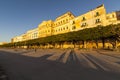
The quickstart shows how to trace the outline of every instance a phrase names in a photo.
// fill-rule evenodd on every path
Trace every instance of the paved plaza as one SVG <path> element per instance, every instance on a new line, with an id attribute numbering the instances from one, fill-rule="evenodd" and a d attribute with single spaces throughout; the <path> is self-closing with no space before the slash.
<path id="1" fill-rule="evenodd" d="M 88 50 L 80 49 L 82 50 L 74 49 L 37 49 L 36 51 L 33 49 L 27 49 L 29 50 L 23 49 L 0 49 L 0 66 L 1 64 L 4 68 L 8 76 L 9 80 L 120 80 L 120 53 L 118 52 L 109 51 L 103 50 Z"/>

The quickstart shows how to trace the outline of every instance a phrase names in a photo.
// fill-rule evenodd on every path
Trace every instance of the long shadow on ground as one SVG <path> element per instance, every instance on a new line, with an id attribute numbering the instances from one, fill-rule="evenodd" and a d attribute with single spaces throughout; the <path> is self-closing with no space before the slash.
<path id="1" fill-rule="evenodd" d="M 48 54 L 47 54 L 43 56 L 35 58 L 37 57 L 22 56 L 24 55 L 9 53 L 11 52 L 0 51 L 0 62 L 6 70 L 8 74 L 9 80 L 120 80 L 120 74 L 116 73 L 102 71 L 90 68 L 85 68 L 85 67 L 81 65 L 74 52 L 75 51 L 71 51 L 67 60 L 66 63 L 63 63 L 61 62 L 65 55 L 65 53 L 62 54 L 57 60 L 53 61 L 46 59 L 49 57 L 54 55 Z"/>

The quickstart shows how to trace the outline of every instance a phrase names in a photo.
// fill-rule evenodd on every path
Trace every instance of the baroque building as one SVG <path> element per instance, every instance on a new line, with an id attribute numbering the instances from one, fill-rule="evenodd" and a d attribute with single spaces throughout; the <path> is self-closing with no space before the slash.
<path id="1" fill-rule="evenodd" d="M 53 21 L 51 20 L 47 20 L 49 21 L 44 21 L 38 25 L 38 37 L 42 37 L 51 36 L 52 35 L 53 27 Z"/>
<path id="2" fill-rule="evenodd" d="M 11 42 L 19 42 L 29 40 L 38 38 L 38 28 L 34 28 L 34 29 L 29 30 L 25 33 L 19 36 L 17 36 L 11 39 Z"/>
<path id="3" fill-rule="evenodd" d="M 107 14 L 106 17 L 107 21 L 107 25 L 112 24 L 116 24 L 120 23 L 120 11 L 115 11 L 117 12 L 112 12 Z"/>
<path id="4" fill-rule="evenodd" d="M 86 13 L 81 15 L 77 17 L 73 20 L 72 19 L 72 23 L 71 26 L 72 24 L 72 29 L 73 31 L 78 30 L 80 30 L 86 28 L 90 28 L 95 27 L 99 25 L 106 26 L 106 11 L 104 5 L 101 5 L 96 8 L 87 12 Z"/>
<path id="5" fill-rule="evenodd" d="M 34 29 L 29 30 L 25 33 L 19 36 L 15 37 L 11 39 L 11 42 L 16 42 L 29 40 L 38 38 L 45 37 L 53 35 L 61 34 L 73 31 L 83 30 L 81 29 L 96 27 L 101 25 L 102 26 L 106 26 L 112 24 L 116 24 L 120 23 L 120 11 L 113 12 L 109 13 L 107 13 L 105 8 L 103 4 L 83 14 L 78 16 L 73 16 L 75 15 L 70 12 L 67 12 L 62 15 L 57 17 L 54 21 L 52 20 L 44 21 L 38 25 L 38 27 Z"/>
<path id="6" fill-rule="evenodd" d="M 75 16 L 70 12 L 68 12 L 56 18 L 55 22 L 54 20 L 53 31 L 53 35 L 55 35 L 69 32 L 71 31 L 70 22 L 71 20 L 75 18 Z"/>

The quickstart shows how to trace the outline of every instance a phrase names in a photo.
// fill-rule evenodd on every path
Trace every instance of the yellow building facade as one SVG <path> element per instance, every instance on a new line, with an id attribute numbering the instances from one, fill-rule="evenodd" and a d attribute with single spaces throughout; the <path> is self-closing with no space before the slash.
<path id="1" fill-rule="evenodd" d="M 17 36 L 13 38 L 12 37 L 11 42 L 18 42 L 23 41 L 22 36 Z"/>
<path id="2" fill-rule="evenodd" d="M 17 36 L 11 39 L 11 42 L 19 42 L 29 40 L 38 38 L 38 28 L 36 28 L 34 29 L 28 30 L 27 32 L 19 36 Z"/>
<path id="3" fill-rule="evenodd" d="M 68 12 L 56 18 L 55 22 L 54 20 L 53 31 L 53 35 L 55 35 L 69 32 L 71 31 L 70 22 L 71 20 L 75 18 L 75 16 L 70 12 Z"/>
<path id="4" fill-rule="evenodd" d="M 36 28 L 34 29 L 28 30 L 26 33 L 26 39 L 29 40 L 38 38 L 38 28 Z"/>
<path id="5" fill-rule="evenodd" d="M 38 35 L 39 39 L 41 37 L 51 36 L 52 35 L 53 27 L 53 21 L 51 20 L 47 20 L 49 21 L 44 21 L 40 24 L 38 26 Z"/>
<path id="6" fill-rule="evenodd" d="M 120 23 L 120 11 L 115 11 L 117 12 L 112 12 L 107 14 L 106 17 L 107 21 L 107 25 L 113 24 L 117 24 Z"/>
<path id="7" fill-rule="evenodd" d="M 0 42 L 0 46 L 1 45 L 7 44 L 7 42 Z"/>
<path id="8" fill-rule="evenodd" d="M 83 30 L 81 29 L 96 27 L 100 25 L 105 26 L 112 24 L 116 24 L 120 23 L 120 11 L 113 12 L 111 13 L 107 13 L 105 8 L 103 4 L 83 14 L 78 16 L 73 16 L 75 15 L 70 12 L 67 12 L 62 15 L 57 17 L 54 21 L 52 20 L 44 21 L 38 25 L 38 27 L 34 29 L 30 30 L 29 29 L 26 33 L 16 37 L 12 38 L 12 42 L 16 42 L 28 40 L 33 39 L 54 35 L 66 33 L 73 31 Z M 16 40 L 19 38 L 17 37 L 22 37 L 22 39 L 20 40 Z"/>
<path id="9" fill-rule="evenodd" d="M 107 22 L 106 17 L 106 10 L 104 6 L 105 5 L 101 5 L 96 8 L 87 12 L 86 13 L 79 16 L 72 20 L 72 24 L 71 24 L 73 32 L 74 31 L 81 30 L 82 29 L 95 27 L 99 25 L 107 26 L 106 25 L 106 20 Z"/>

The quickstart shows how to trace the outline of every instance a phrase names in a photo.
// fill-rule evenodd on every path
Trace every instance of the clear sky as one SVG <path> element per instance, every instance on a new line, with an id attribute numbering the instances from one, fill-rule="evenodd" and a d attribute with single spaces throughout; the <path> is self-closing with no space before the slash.
<path id="1" fill-rule="evenodd" d="M 104 4 L 106 8 L 107 12 L 111 12 L 113 11 L 120 10 L 120 0 L 0 0 L 0 42 L 10 42 L 11 38 L 24 33 L 28 30 L 35 28 L 43 21 L 46 20 L 51 20 L 49 19 L 55 20 L 55 18 L 67 12 L 68 11 L 70 11 L 76 16 L 83 14 L 92 9 L 93 9 L 99 5 Z"/>

